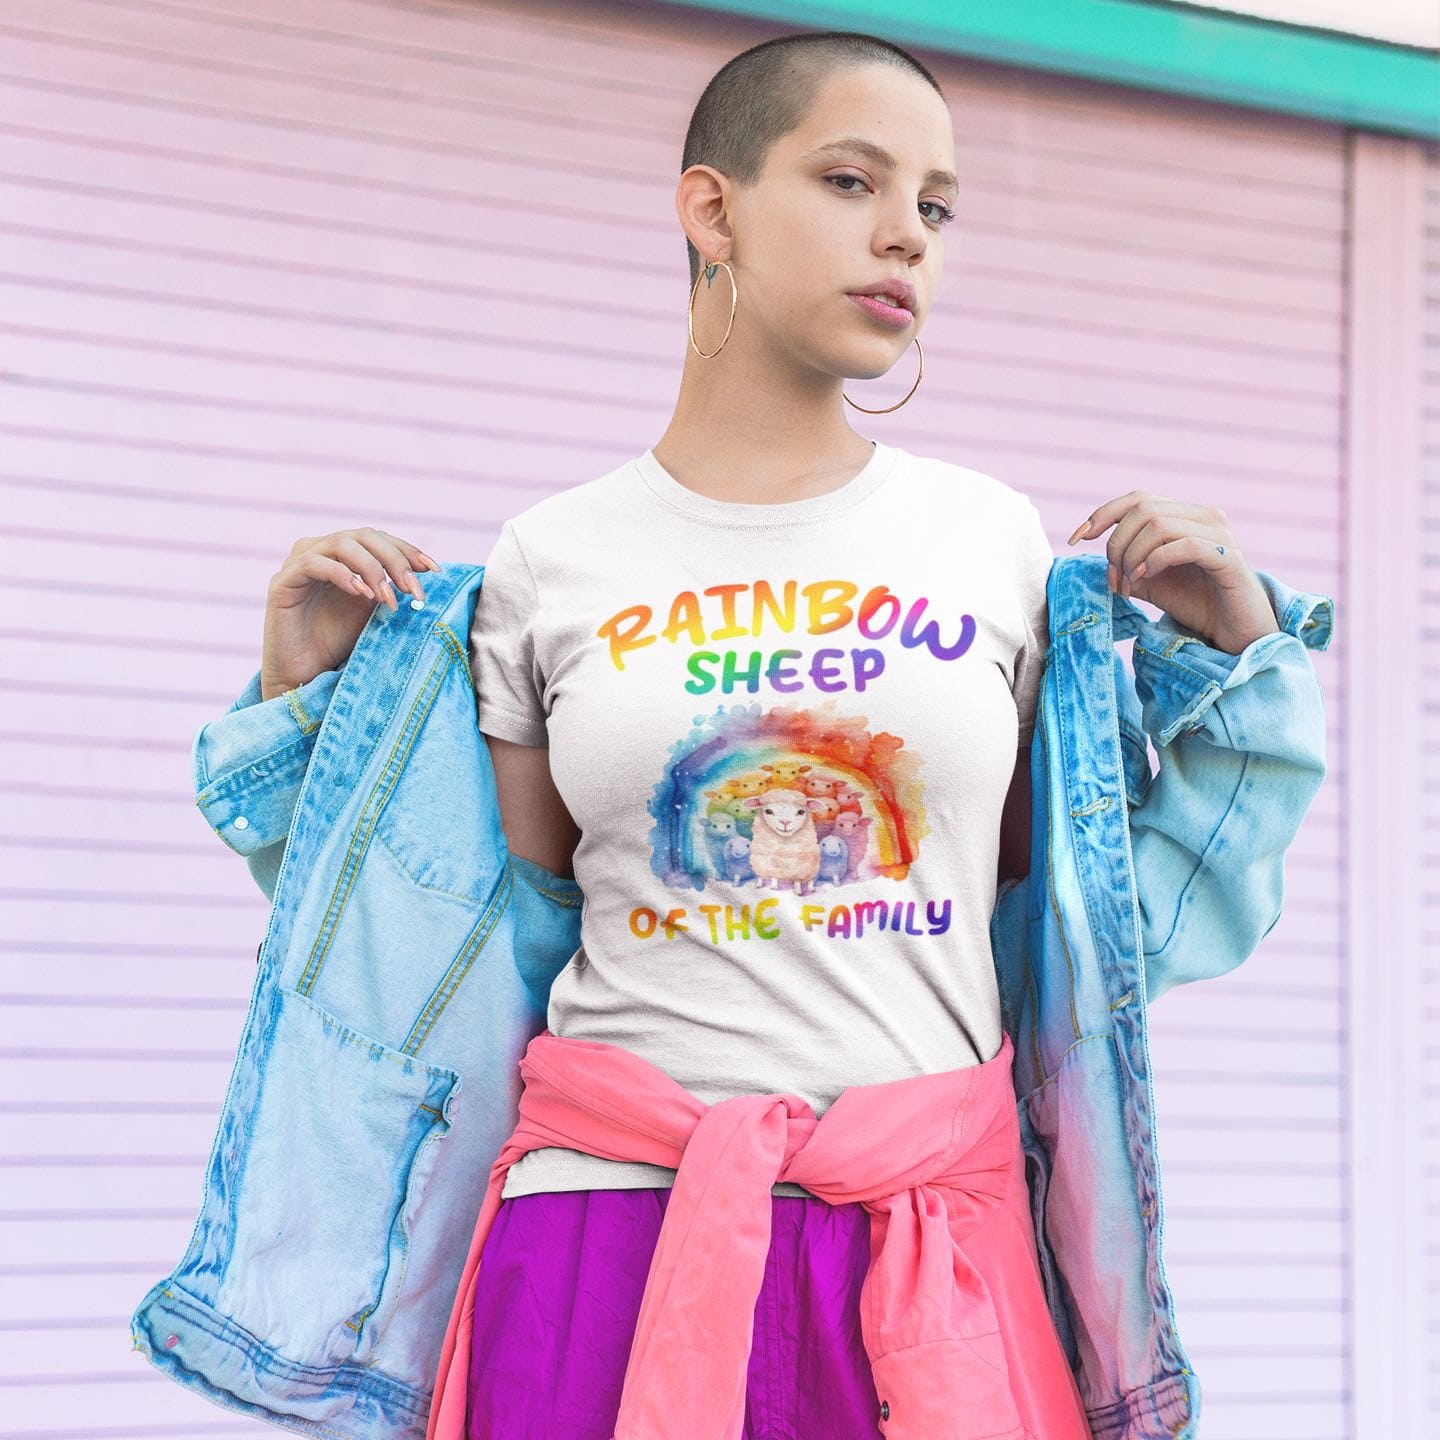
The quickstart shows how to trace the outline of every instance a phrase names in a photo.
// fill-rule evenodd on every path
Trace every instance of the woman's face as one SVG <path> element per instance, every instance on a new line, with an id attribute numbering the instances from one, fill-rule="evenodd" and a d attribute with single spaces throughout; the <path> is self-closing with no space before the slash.
<path id="1" fill-rule="evenodd" d="M 831 73 L 803 123 L 773 145 L 757 184 L 731 191 L 732 263 L 749 326 L 762 328 L 769 349 L 823 373 L 846 378 L 873 378 L 889 371 L 923 325 L 938 286 L 943 260 L 943 233 L 956 198 L 952 121 L 946 103 L 923 79 L 885 64 L 868 64 Z M 886 280 L 901 280 L 914 288 L 913 318 L 901 324 L 879 317 L 850 295 Z"/>

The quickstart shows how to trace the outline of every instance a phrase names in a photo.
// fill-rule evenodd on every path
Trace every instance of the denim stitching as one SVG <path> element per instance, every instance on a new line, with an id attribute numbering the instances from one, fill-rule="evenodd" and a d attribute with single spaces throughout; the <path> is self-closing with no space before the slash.
<path id="1" fill-rule="evenodd" d="M 574 895 L 554 890 L 533 880 L 522 870 L 516 870 L 516 874 L 529 888 L 561 905 L 571 908 L 581 908 L 585 898 L 583 894 Z M 507 846 L 507 864 L 509 854 Z M 530 864 L 539 864 L 532 860 Z"/>
<path id="2" fill-rule="evenodd" d="M 416 1053 L 426 1043 L 450 1002 L 454 998 L 475 960 L 484 949 L 507 907 L 514 887 L 508 882 L 508 875 L 503 877 L 499 888 L 460 952 L 417 1020 L 406 1043 L 406 1049 L 413 1043 Z"/>
<path id="3" fill-rule="evenodd" d="M 285 692 L 284 697 L 291 713 L 303 734 L 308 735 L 318 727 L 319 721 L 311 718 L 300 699 L 299 692 L 299 686 Z"/>
<path id="4" fill-rule="evenodd" d="M 313 948 L 297 986 L 306 995 L 313 989 L 359 871 L 359 864 L 384 807 L 403 774 L 408 757 L 423 727 L 423 721 L 439 695 L 439 679 L 446 667 L 445 656 L 440 656 L 412 702 L 401 736 L 405 744 L 404 759 L 395 764 L 399 743 L 391 752 L 361 810 L 362 820 L 352 834 L 343 864 Z M 424 713 L 417 716 L 422 701 L 426 701 Z M 384 789 L 385 798 L 376 804 L 376 798 Z M 359 844 L 362 834 L 365 838 L 363 846 Z"/>

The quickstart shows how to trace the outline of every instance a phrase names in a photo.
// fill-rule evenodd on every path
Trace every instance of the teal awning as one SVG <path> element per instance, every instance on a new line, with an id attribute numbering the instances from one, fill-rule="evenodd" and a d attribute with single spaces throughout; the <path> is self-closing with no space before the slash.
<path id="1" fill-rule="evenodd" d="M 1000 3 L 966 3 L 960 0 L 744 0 L 721 4 L 669 0 L 676 4 L 767 19 L 805 29 L 866 30 L 898 43 L 1156 91 L 1172 92 L 1440 142 L 1440 52 L 1179 4 L 1139 3 L 1135 0 L 1004 0 Z"/>

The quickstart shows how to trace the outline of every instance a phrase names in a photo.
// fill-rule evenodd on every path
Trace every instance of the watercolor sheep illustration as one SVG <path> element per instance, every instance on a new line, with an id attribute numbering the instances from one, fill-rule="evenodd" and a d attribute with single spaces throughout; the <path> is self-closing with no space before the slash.
<path id="1" fill-rule="evenodd" d="M 825 803 L 814 801 L 800 790 L 779 786 L 745 801 L 756 812 L 748 858 L 758 886 L 780 888 L 781 882 L 787 882 L 799 894 L 809 893 L 820 867 L 820 850 L 812 814 L 812 806 Z"/>
<path id="2" fill-rule="evenodd" d="M 742 835 L 737 834 L 730 837 L 723 849 L 723 868 L 727 879 L 733 884 L 743 884 L 753 878 L 753 870 L 749 862 L 749 853 L 752 842 Z"/>
<path id="3" fill-rule="evenodd" d="M 843 810 L 836 816 L 831 837 L 842 840 L 849 849 L 849 865 L 845 880 L 856 880 L 859 866 L 866 853 L 872 821 L 871 817 L 861 817 L 856 811 Z"/>
<path id="4" fill-rule="evenodd" d="M 831 833 L 819 839 L 820 868 L 817 884 L 826 882 L 837 886 L 848 879 L 854 878 L 849 846 L 843 837 Z"/>
<path id="5" fill-rule="evenodd" d="M 748 828 L 753 820 L 753 811 L 748 807 L 747 798 L 726 789 L 721 790 L 706 790 L 704 793 L 708 800 L 706 811 L 707 820 L 721 814 L 728 814 L 735 819 L 743 833 L 748 833 Z"/>

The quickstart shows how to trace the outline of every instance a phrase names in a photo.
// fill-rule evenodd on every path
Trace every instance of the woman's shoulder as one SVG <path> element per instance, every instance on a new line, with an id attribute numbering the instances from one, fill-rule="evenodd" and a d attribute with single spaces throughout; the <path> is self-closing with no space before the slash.
<path id="1" fill-rule="evenodd" d="M 913 486 L 925 493 L 923 497 L 937 503 L 993 507 L 1016 516 L 1022 516 L 1035 503 L 1026 492 L 990 469 L 983 469 L 944 457 L 902 451 L 902 462 Z"/>
<path id="2" fill-rule="evenodd" d="M 573 538 L 600 538 L 617 524 L 624 524 L 633 513 L 633 492 L 635 484 L 632 461 L 627 461 L 600 475 L 551 491 L 510 514 L 507 522 L 522 546 L 527 548 L 563 544 Z"/>

